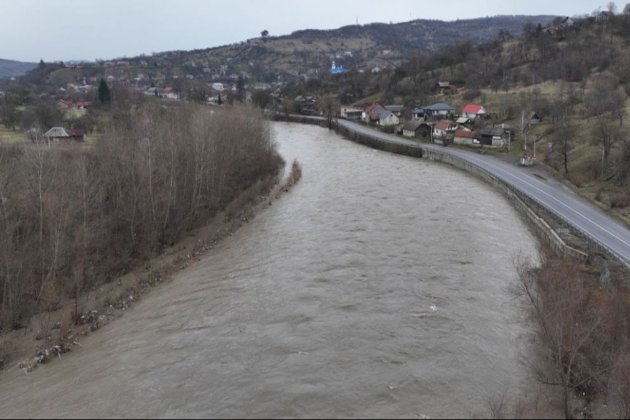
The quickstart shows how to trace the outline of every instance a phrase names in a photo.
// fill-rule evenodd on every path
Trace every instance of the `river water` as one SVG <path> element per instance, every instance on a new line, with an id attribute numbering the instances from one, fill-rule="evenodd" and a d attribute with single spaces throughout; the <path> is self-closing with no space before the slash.
<path id="1" fill-rule="evenodd" d="M 295 188 L 173 280 L 142 300 L 126 316 L 85 340 L 82 348 L 27 375 L 13 370 L 0 376 L 0 416 L 5 417 L 429 417 L 466 417 L 486 412 L 488 398 L 507 391 L 513 394 L 530 390 L 526 369 L 519 363 L 519 339 L 526 331 L 508 287 L 515 282 L 514 257 L 536 255 L 536 241 L 508 202 L 492 188 L 462 172 L 436 163 L 394 155 L 356 145 L 318 127 L 273 123 L 279 149 L 289 163 L 297 156 L 303 167 L 303 179 Z"/>

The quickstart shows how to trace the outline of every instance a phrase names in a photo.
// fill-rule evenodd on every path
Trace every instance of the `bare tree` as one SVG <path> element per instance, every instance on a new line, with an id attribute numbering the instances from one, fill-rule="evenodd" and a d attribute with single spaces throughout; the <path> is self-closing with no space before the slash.
<path id="1" fill-rule="evenodd" d="M 327 95 L 322 98 L 320 103 L 321 109 L 326 117 L 327 125 L 329 129 L 333 129 L 333 123 L 334 119 L 337 115 L 339 107 L 339 103 L 335 95 Z"/>
<path id="2" fill-rule="evenodd" d="M 551 104 L 551 116 L 553 128 L 553 132 L 551 136 L 553 151 L 560 156 L 565 175 L 568 176 L 569 172 L 569 154 L 573 146 L 574 138 L 577 133 L 577 129 L 571 121 L 570 117 L 571 109 L 570 104 L 566 101 L 561 99 Z"/>
<path id="3" fill-rule="evenodd" d="M 0 145 L 0 311 L 0 328 L 13 327 L 36 311 L 52 310 L 63 296 L 75 298 L 75 316 L 79 315 L 78 297 L 81 290 L 112 278 L 145 258 L 153 256 L 165 245 L 175 242 L 185 230 L 197 226 L 229 203 L 250 186 L 277 173 L 281 160 L 275 152 L 267 124 L 258 113 L 239 108 L 217 111 L 195 105 L 149 103 L 126 110 L 127 118 L 114 118 L 104 129 L 103 139 L 90 148 L 73 149 L 40 144 L 13 146 Z"/>
<path id="4" fill-rule="evenodd" d="M 592 138 L 592 142 L 600 146 L 602 151 L 601 160 L 601 177 L 604 178 L 607 176 L 607 171 L 609 167 L 611 151 L 612 151 L 614 146 L 620 142 L 623 138 L 623 130 L 617 123 L 612 121 L 609 117 L 604 116 L 599 118 L 593 127 L 591 132 Z"/>
<path id="5" fill-rule="evenodd" d="M 630 418 L 630 355 L 626 346 L 621 353 L 616 362 L 612 371 L 608 387 L 609 389 L 609 401 L 620 419 L 626 419 Z"/>
<path id="6" fill-rule="evenodd" d="M 584 355 L 585 348 L 590 345 L 598 329 L 602 324 L 602 315 L 591 305 L 589 294 L 576 266 L 567 261 L 546 261 L 541 270 L 536 270 L 527 264 L 519 264 L 520 292 L 525 298 L 531 319 L 536 330 L 535 339 L 537 347 L 542 353 L 529 363 L 534 375 L 541 384 L 559 386 L 562 390 L 564 414 L 567 419 L 572 417 L 571 402 L 572 394 L 575 389 L 596 379 L 598 373 L 590 369 Z"/>

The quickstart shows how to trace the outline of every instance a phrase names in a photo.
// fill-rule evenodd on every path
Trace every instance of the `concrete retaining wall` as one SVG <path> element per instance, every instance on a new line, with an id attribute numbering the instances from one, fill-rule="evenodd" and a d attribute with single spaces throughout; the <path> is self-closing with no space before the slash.
<path id="1" fill-rule="evenodd" d="M 586 261 L 590 258 L 589 253 L 576 249 L 565 242 L 550 225 L 546 220 L 552 220 L 570 230 L 577 236 L 584 237 L 581 233 L 574 230 L 561 219 L 523 194 L 515 190 L 510 186 L 493 175 L 465 161 L 450 155 L 423 149 L 419 143 L 417 147 L 412 147 L 386 142 L 377 138 L 360 134 L 353 130 L 339 126 L 336 130 L 350 140 L 381 150 L 417 157 L 422 157 L 432 160 L 442 162 L 466 171 L 478 177 L 491 184 L 506 196 L 535 232 L 539 238 L 547 244 L 554 252 L 563 257 L 576 259 L 580 261 Z M 596 244 L 585 238 L 590 243 L 589 252 L 607 255 L 608 253 Z"/>
<path id="2" fill-rule="evenodd" d="M 424 150 L 424 157 L 431 160 L 446 163 L 469 172 L 491 184 L 506 196 L 542 240 L 549 245 L 551 249 L 559 255 L 566 258 L 573 258 L 581 261 L 585 261 L 589 259 L 589 254 L 574 248 L 567 244 L 548 223 L 544 218 L 551 218 L 552 214 L 548 210 L 534 202 L 530 199 L 493 175 L 475 166 L 454 156 Z M 553 216 L 554 220 L 558 218 Z"/>
<path id="3" fill-rule="evenodd" d="M 624 262 L 619 258 L 556 215 L 527 196 L 493 175 L 464 160 L 448 154 L 423 149 L 421 144 L 406 144 L 390 142 L 335 124 L 335 128 L 337 132 L 350 140 L 369 147 L 393 153 L 415 157 L 424 157 L 431 160 L 442 162 L 466 171 L 480 178 L 494 186 L 505 195 L 533 229 L 539 238 L 549 245 L 551 249 L 559 255 L 568 258 L 572 258 L 582 261 L 586 261 L 597 255 L 602 255 L 625 266 Z M 584 240 L 588 245 L 586 250 L 579 250 L 566 243 L 549 223 L 566 228 L 574 235 Z M 312 124 L 326 126 L 326 122 L 323 118 L 303 116 L 277 114 L 275 119 L 286 121 Z"/>
<path id="4" fill-rule="evenodd" d="M 420 144 L 403 144 L 387 142 L 373 137 L 362 134 L 342 126 L 336 126 L 336 132 L 350 140 L 363 145 L 376 149 L 397 154 L 420 158 L 423 157 L 423 150 Z"/>

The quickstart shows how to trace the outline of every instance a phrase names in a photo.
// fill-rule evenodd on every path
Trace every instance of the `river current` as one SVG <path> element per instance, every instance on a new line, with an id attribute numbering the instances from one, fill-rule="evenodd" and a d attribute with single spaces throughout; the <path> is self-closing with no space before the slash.
<path id="1" fill-rule="evenodd" d="M 515 258 L 536 256 L 536 241 L 507 200 L 491 187 L 465 173 L 440 164 L 381 152 L 357 145 L 319 127 L 273 123 L 278 148 L 289 164 L 297 157 L 303 168 L 303 178 L 290 192 L 165 285 L 142 300 L 121 319 L 84 340 L 82 348 L 28 375 L 15 370 L 0 375 L 0 417 L 434 417 L 467 417 L 486 412 L 488 399 L 506 392 L 518 394 L 532 389 L 525 368 L 519 361 L 526 327 L 519 319 L 519 306 L 509 290 L 516 280 Z"/>

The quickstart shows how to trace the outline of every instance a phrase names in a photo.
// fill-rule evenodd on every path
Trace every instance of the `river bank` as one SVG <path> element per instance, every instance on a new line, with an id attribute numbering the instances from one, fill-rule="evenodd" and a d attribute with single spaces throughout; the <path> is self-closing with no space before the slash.
<path id="1" fill-rule="evenodd" d="M 16 370 L 0 381 L 0 402 L 4 416 L 173 417 L 467 417 L 485 411 L 488 399 L 506 389 L 518 394 L 536 395 L 519 360 L 520 342 L 528 333 L 508 288 L 517 278 L 512 262 L 515 255 L 536 256 L 536 241 L 511 205 L 492 188 L 445 165 L 379 152 L 342 140 L 328 130 L 282 123 L 273 125 L 281 155 L 288 161 L 299 158 L 305 173 L 298 186 L 191 265 L 133 307 L 133 316 L 125 316 L 84 340 L 85 351 L 78 351 L 27 376 Z"/>
<path id="2" fill-rule="evenodd" d="M 586 329 L 589 334 L 594 331 L 602 334 L 598 337 L 588 336 L 582 340 L 583 347 L 576 348 L 567 346 L 563 351 L 578 355 L 581 359 L 591 360 L 595 367 L 611 364 L 610 357 L 618 359 L 606 372 L 618 369 L 626 360 L 617 353 L 623 355 L 624 349 L 614 345 L 604 347 L 612 349 L 613 356 L 606 354 L 600 355 L 599 347 L 602 342 L 623 343 L 627 341 L 624 331 L 609 326 L 624 323 L 628 313 L 627 269 L 622 265 L 602 258 L 603 249 L 589 245 L 566 229 L 566 224 L 540 205 L 491 174 L 450 154 L 425 149 L 421 154 L 425 158 L 449 164 L 489 183 L 506 197 L 547 247 L 545 260 L 554 262 L 530 273 L 532 280 L 547 295 L 540 297 L 555 303 L 544 307 L 554 308 L 560 304 L 567 306 L 566 298 L 561 303 L 561 296 L 566 295 L 567 287 L 571 288 L 575 295 L 588 295 L 587 303 L 572 298 L 572 303 L 579 302 L 573 319 L 564 314 L 558 315 L 539 308 L 535 313 L 544 313 L 544 320 L 533 316 L 533 323 L 538 329 L 536 339 L 552 349 L 558 344 L 557 337 L 547 336 L 542 332 L 557 330 L 556 324 L 568 323 L 569 328 L 575 324 L 579 313 L 582 317 L 586 306 L 592 311 L 592 319 L 578 321 L 579 325 L 590 325 L 594 322 L 606 324 L 610 329 L 603 333 L 603 325 Z M 500 403 L 492 406 L 493 416 L 500 410 L 504 416 L 510 410 L 531 415 L 548 415 L 561 406 L 578 416 L 607 415 L 615 414 L 608 401 L 617 409 L 624 402 L 619 400 L 627 391 L 628 384 L 613 376 L 609 385 L 609 377 L 593 368 L 579 365 L 579 373 L 570 379 L 570 393 L 552 403 L 542 407 L 529 401 L 522 401 L 508 404 L 505 395 L 499 398 Z M 348 139 L 367 146 L 409 156 L 416 156 L 417 152 L 406 145 L 399 147 L 342 127 L 335 127 Z M 565 271 L 570 273 L 568 282 L 559 289 L 565 291 L 554 294 L 544 288 L 549 279 L 555 279 L 565 266 Z M 535 368 L 539 375 L 543 373 L 549 377 L 556 375 L 564 369 L 557 360 L 550 360 L 548 365 L 540 362 Z M 536 411 L 522 411 L 525 406 L 536 407 Z M 542 378 L 543 383 L 554 383 L 551 379 Z M 619 304 L 606 304 L 601 301 L 613 301 Z M 560 330 L 567 330 L 567 325 L 561 325 Z M 609 307 L 614 307 L 616 312 L 612 313 Z M 588 387 L 582 384 L 588 380 Z M 571 287 L 573 281 L 578 282 Z M 312 124 L 313 120 L 305 121 Z"/>
<path id="3" fill-rule="evenodd" d="M 289 171 L 280 169 L 276 175 L 267 176 L 241 192 L 236 198 L 201 227 L 187 233 L 185 237 L 159 255 L 147 261 L 139 267 L 109 283 L 83 293 L 76 299 L 65 299 L 57 310 L 39 314 L 31 318 L 26 328 L 6 333 L 0 336 L 0 372 L 17 368 L 29 373 L 39 365 L 51 362 L 74 349 L 80 348 L 82 338 L 106 326 L 123 315 L 147 295 L 155 291 L 161 285 L 170 281 L 174 274 L 199 261 L 200 257 L 215 247 L 217 243 L 229 236 L 245 224 L 250 222 L 261 210 L 267 207 L 299 181 L 301 174 L 300 166 L 295 162 Z M 80 322 L 76 324 L 72 322 L 75 313 L 79 314 Z"/>

